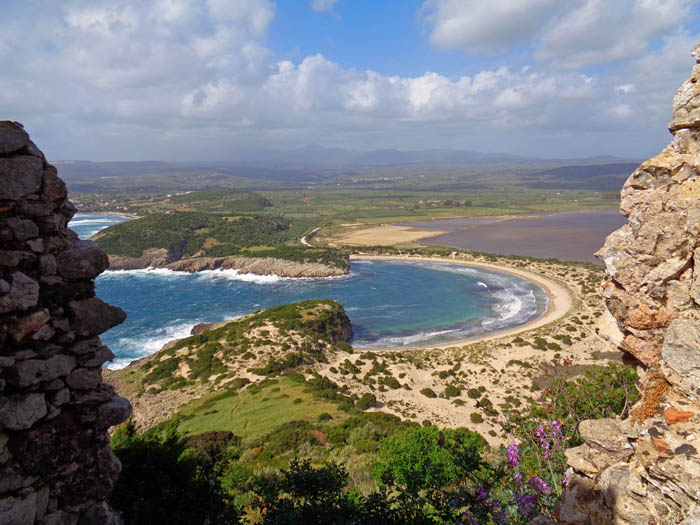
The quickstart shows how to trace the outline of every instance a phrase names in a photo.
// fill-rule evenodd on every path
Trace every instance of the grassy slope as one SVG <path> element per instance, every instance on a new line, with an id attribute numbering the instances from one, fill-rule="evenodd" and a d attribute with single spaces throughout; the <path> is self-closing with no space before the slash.
<path id="1" fill-rule="evenodd" d="M 274 379 L 267 379 L 263 382 L 240 391 L 230 390 L 220 393 L 212 394 L 191 402 L 179 410 L 178 428 L 183 434 L 191 435 L 214 430 L 229 430 L 245 439 L 260 437 L 289 422 L 303 420 L 315 423 L 321 414 L 327 413 L 336 421 L 344 419 L 348 416 L 339 409 L 339 402 L 314 397 L 314 392 L 299 377 L 282 376 Z"/>
<path id="2" fill-rule="evenodd" d="M 251 381 L 258 382 L 266 377 L 319 362 L 326 362 L 337 353 L 344 353 L 351 349 L 345 341 L 350 335 L 350 325 L 341 304 L 328 300 L 310 300 L 271 308 L 255 313 L 212 330 L 183 339 L 153 355 L 121 370 L 106 372 L 107 379 L 124 395 L 130 398 L 141 398 L 144 424 L 161 421 L 169 415 L 158 412 L 194 402 L 191 414 L 203 415 L 210 410 L 200 406 L 203 402 L 217 406 L 217 410 L 227 406 L 238 391 Z M 332 408 L 324 406 L 309 412 L 317 415 Z M 285 406 L 294 401 L 281 397 L 277 401 Z M 288 413 L 294 414 L 310 409 L 300 406 Z M 320 385 L 335 392 L 336 385 Z M 243 399 L 249 399 L 251 394 L 244 394 Z M 208 428 L 214 423 L 201 423 Z"/>

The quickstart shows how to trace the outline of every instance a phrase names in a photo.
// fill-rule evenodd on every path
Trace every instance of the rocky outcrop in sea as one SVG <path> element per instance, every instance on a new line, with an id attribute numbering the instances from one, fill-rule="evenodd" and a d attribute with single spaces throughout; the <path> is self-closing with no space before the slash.
<path id="1" fill-rule="evenodd" d="M 345 269 L 318 263 L 293 261 L 268 257 L 201 257 L 182 259 L 168 263 L 167 250 L 161 249 L 154 249 L 145 251 L 140 258 L 133 258 L 118 256 L 109 256 L 111 270 L 126 270 L 143 269 L 151 267 L 168 269 L 176 271 L 194 272 L 219 269 L 226 270 L 230 269 L 237 270 L 242 274 L 269 275 L 276 275 L 282 277 L 325 277 L 345 275 L 349 272 Z"/>
<path id="2" fill-rule="evenodd" d="M 108 256 L 94 243 L 81 240 L 66 226 L 76 210 L 67 197 L 66 186 L 19 123 L 0 121 L 0 524 L 113 524 L 121 522 L 106 502 L 122 466 L 109 447 L 108 428 L 124 421 L 131 412 L 129 401 L 115 395 L 113 389 L 102 381 L 102 364 L 115 356 L 101 343 L 98 335 L 126 319 L 123 311 L 95 297 L 93 279 L 108 267 Z"/>
<path id="3" fill-rule="evenodd" d="M 572 524 L 595 523 L 634 524 L 700 524 L 700 48 L 699 44 L 691 51 L 696 62 L 689 80 L 682 85 L 673 99 L 672 141 L 659 155 L 641 164 L 623 186 L 620 211 L 628 218 L 628 223 L 610 235 L 597 255 L 606 264 L 607 278 L 603 288 L 610 317 L 606 335 L 637 360 L 642 370 L 640 385 L 643 396 L 628 420 L 605 419 L 582 422 L 579 430 L 586 443 L 567 451 L 567 460 L 572 469 L 568 491 L 561 509 L 561 522 Z"/>

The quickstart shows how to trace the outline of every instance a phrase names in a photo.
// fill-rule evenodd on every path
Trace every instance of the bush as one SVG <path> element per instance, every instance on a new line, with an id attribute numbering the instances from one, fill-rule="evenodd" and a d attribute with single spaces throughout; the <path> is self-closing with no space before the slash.
<path id="1" fill-rule="evenodd" d="M 449 399 L 450 398 L 459 396 L 461 394 L 461 390 L 453 385 L 448 385 L 447 387 L 446 385 L 444 392 L 444 396 Z"/>
<path id="2" fill-rule="evenodd" d="M 482 416 L 478 413 L 471 413 L 470 416 L 471 422 L 475 424 L 479 424 L 484 422 L 484 420 Z"/>
<path id="3" fill-rule="evenodd" d="M 437 395 L 432 389 L 428 388 L 424 388 L 420 390 L 420 393 L 429 398 L 435 398 L 438 396 Z"/>
<path id="4" fill-rule="evenodd" d="M 372 440 L 361 440 L 354 444 L 355 449 L 358 454 L 369 453 L 374 453 L 378 449 L 379 445 L 378 441 Z"/>
<path id="5" fill-rule="evenodd" d="M 485 443 L 484 438 L 477 433 L 464 428 L 439 430 L 436 426 L 428 426 L 411 431 L 400 432 L 383 441 L 378 451 L 379 460 L 374 466 L 374 473 L 381 482 L 388 485 L 398 485 L 412 492 L 446 485 L 455 481 L 467 473 L 478 469 L 481 463 L 481 451 Z"/>
<path id="6" fill-rule="evenodd" d="M 355 403 L 355 407 L 363 411 L 376 406 L 376 396 L 370 393 L 366 393 Z"/>

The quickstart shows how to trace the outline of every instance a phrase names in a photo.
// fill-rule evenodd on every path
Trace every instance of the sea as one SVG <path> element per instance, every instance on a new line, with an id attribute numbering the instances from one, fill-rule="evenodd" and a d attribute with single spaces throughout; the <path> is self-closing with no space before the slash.
<path id="1" fill-rule="evenodd" d="M 349 275 L 325 278 L 288 278 L 239 274 L 236 270 L 216 270 L 191 273 L 157 269 L 107 271 L 96 279 L 96 293 L 100 298 L 123 309 L 127 314 L 127 321 L 101 335 L 103 342 L 110 347 L 116 357 L 109 368 L 122 368 L 133 360 L 157 352 L 167 341 L 188 336 L 194 324 L 234 319 L 260 309 L 307 299 L 333 299 L 343 304 L 353 326 L 354 334 L 351 344 L 356 348 L 406 348 L 444 344 L 520 325 L 538 317 L 546 310 L 548 298 L 544 290 L 535 284 L 512 274 L 462 265 L 436 262 L 368 260 L 352 260 Z M 69 225 L 82 238 L 87 238 L 105 227 L 129 219 L 121 216 L 80 212 Z"/>

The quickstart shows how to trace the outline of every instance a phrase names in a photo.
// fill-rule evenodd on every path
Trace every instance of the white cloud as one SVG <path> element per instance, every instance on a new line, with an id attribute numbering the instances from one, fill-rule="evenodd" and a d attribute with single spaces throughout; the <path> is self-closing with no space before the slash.
<path id="1" fill-rule="evenodd" d="M 556 0 L 476 0 L 469 2 L 458 0 L 427 0 L 422 7 L 422 16 L 431 26 L 430 40 L 438 46 L 447 49 L 458 49 L 470 54 L 498 54 L 508 52 L 524 44 L 532 45 L 539 60 L 551 62 L 562 69 L 578 69 L 589 66 L 626 60 L 646 53 L 653 40 L 683 26 L 691 17 L 693 2 L 688 0 L 570 0 L 563 2 Z"/>
<path id="2" fill-rule="evenodd" d="M 585 0 L 572 9 L 562 19 L 550 19 L 537 50 L 537 56 L 544 60 L 553 60 L 558 66 L 569 69 L 575 69 L 593 65 L 621 61 L 645 54 L 652 40 L 683 24 L 689 17 L 692 4 L 689 0 L 617 0 L 613 2 L 602 0 Z"/>
<path id="3" fill-rule="evenodd" d="M 323 12 L 332 10 L 334 5 L 339 1 L 337 0 L 311 0 L 310 6 L 314 11 Z"/>
<path id="4" fill-rule="evenodd" d="M 393 147 L 403 148 L 452 147 L 556 156 L 609 152 L 615 154 L 656 148 L 667 139 L 662 125 L 669 121 L 672 93 L 688 75 L 692 62 L 688 52 L 698 37 L 680 30 L 663 35 L 657 49 L 633 54 L 616 67 L 590 74 L 550 67 L 558 57 L 486 67 L 455 78 L 438 71 L 403 76 L 343 67 L 319 53 L 292 61 L 279 59 L 266 45 L 266 35 L 275 14 L 275 6 L 267 0 L 152 0 L 93 1 L 67 0 L 61 3 L 47 2 L 45 11 L 20 3 L 17 17 L 0 17 L 0 114 L 24 122 L 38 143 L 54 158 L 128 159 L 133 158 L 226 158 L 231 148 L 300 146 L 313 142 L 359 148 Z M 535 33 L 546 18 L 547 0 L 530 4 L 537 16 L 523 13 L 513 35 L 501 11 L 518 14 L 520 2 L 475 3 L 474 20 L 459 20 L 456 29 L 444 24 L 434 41 L 444 45 L 492 52 Z M 421 14 L 438 28 L 445 13 L 461 14 L 460 3 L 434 0 Z M 647 23 L 646 35 L 658 34 L 676 16 L 671 12 L 664 22 Z M 564 20 L 572 9 L 582 9 L 592 2 L 573 0 L 557 20 Z M 479 41 L 479 21 L 489 21 L 494 34 Z M 566 51 L 569 57 L 593 50 L 593 45 L 584 43 Z M 554 28 L 547 23 L 543 31 L 556 36 Z M 467 39 L 458 36 L 469 28 Z"/>
<path id="5" fill-rule="evenodd" d="M 432 42 L 445 49 L 460 49 L 472 54 L 479 53 L 494 54 L 506 51 L 532 38 L 538 31 L 543 17 L 548 15 L 558 4 L 560 0 L 532 0 L 525 2 L 518 0 L 478 0 L 467 2 L 460 0 L 427 0 L 421 10 L 423 18 L 434 26 L 430 37 Z"/>

